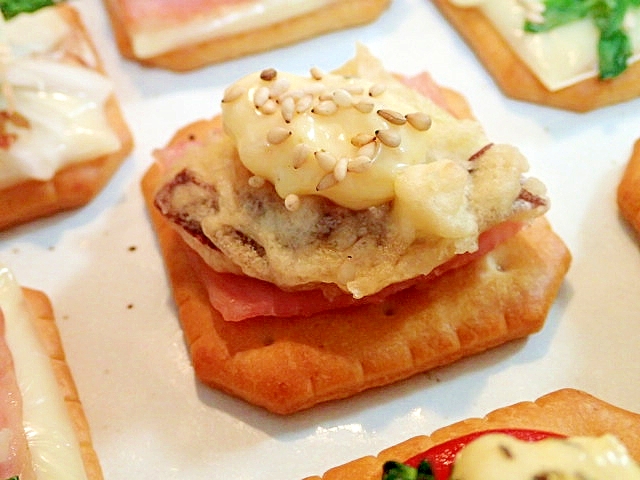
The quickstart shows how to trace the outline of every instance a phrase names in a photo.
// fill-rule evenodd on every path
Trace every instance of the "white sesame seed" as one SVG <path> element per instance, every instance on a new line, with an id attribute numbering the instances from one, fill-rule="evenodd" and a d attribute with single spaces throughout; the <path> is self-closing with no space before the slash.
<path id="1" fill-rule="evenodd" d="M 261 108 L 269 99 L 269 90 L 266 86 L 262 86 L 255 90 L 253 98 L 254 105 L 258 108 Z"/>
<path id="2" fill-rule="evenodd" d="M 376 97 L 382 94 L 386 91 L 386 85 L 381 83 L 377 83 L 373 85 L 372 85 L 369 90 L 369 95 L 372 97 Z"/>
<path id="3" fill-rule="evenodd" d="M 431 126 L 432 121 L 430 116 L 428 114 L 421 112 L 411 113 L 406 115 L 406 119 L 410 125 L 420 131 L 424 131 L 428 130 Z"/>
<path id="4" fill-rule="evenodd" d="M 324 171 L 329 172 L 333 170 L 337 164 L 337 160 L 335 156 L 328 152 L 324 150 L 319 150 L 314 153 L 316 160 L 318 164 Z"/>
<path id="5" fill-rule="evenodd" d="M 256 175 L 249 177 L 248 182 L 249 186 L 253 188 L 259 188 L 263 186 L 265 184 L 266 180 L 262 177 Z"/>
<path id="6" fill-rule="evenodd" d="M 398 112 L 392 110 L 386 109 L 381 109 L 377 111 L 377 114 L 385 120 L 395 125 L 402 125 L 406 123 L 407 119 L 403 115 Z"/>
<path id="7" fill-rule="evenodd" d="M 313 103 L 313 99 L 312 95 L 308 94 L 306 94 L 297 100 L 295 109 L 297 113 L 302 113 L 306 111 L 311 107 Z"/>
<path id="8" fill-rule="evenodd" d="M 222 101 L 226 103 L 231 102 L 237 99 L 245 93 L 246 89 L 240 85 L 234 84 L 225 90 Z"/>
<path id="9" fill-rule="evenodd" d="M 324 91 L 319 93 L 318 98 L 319 101 L 329 101 L 329 100 L 333 101 L 333 93 L 329 91 Z"/>
<path id="10" fill-rule="evenodd" d="M 311 153 L 311 149 L 306 143 L 300 143 L 294 147 L 293 154 L 293 168 L 297 169 L 303 165 Z"/>
<path id="11" fill-rule="evenodd" d="M 375 132 L 378 139 L 381 143 L 389 147 L 397 147 L 401 144 L 401 139 L 400 135 L 396 132 L 388 129 L 380 129 Z"/>
<path id="12" fill-rule="evenodd" d="M 322 115 L 331 115 L 335 113 L 338 108 L 337 104 L 332 100 L 325 100 L 327 101 L 322 101 L 315 106 L 311 111 L 314 113 Z"/>
<path id="13" fill-rule="evenodd" d="M 292 132 L 286 128 L 280 127 L 273 127 L 267 134 L 267 140 L 270 144 L 274 144 L 274 145 L 282 143 L 291 136 Z"/>
<path id="14" fill-rule="evenodd" d="M 359 102 L 354 104 L 354 108 L 360 112 L 363 113 L 369 113 L 373 110 L 374 106 L 374 104 L 370 102 Z"/>
<path id="15" fill-rule="evenodd" d="M 269 90 L 269 94 L 270 98 L 277 98 L 286 92 L 290 87 L 290 81 L 285 78 L 279 78 L 274 81 Z"/>
<path id="16" fill-rule="evenodd" d="M 288 97 L 282 101 L 281 106 L 281 112 L 282 116 L 286 123 L 290 123 L 293 118 L 295 111 L 296 106 L 294 98 Z"/>
<path id="17" fill-rule="evenodd" d="M 352 97 L 350 93 L 344 89 L 337 89 L 333 92 L 332 97 L 333 101 L 340 107 L 348 107 L 352 105 L 353 101 Z"/>
<path id="18" fill-rule="evenodd" d="M 374 141 L 376 137 L 374 135 L 367 133 L 360 133 L 351 138 L 351 144 L 356 147 L 361 147 L 369 143 Z"/>
<path id="19" fill-rule="evenodd" d="M 324 76 L 324 74 L 322 70 L 317 67 L 312 67 L 310 70 L 310 74 L 313 79 L 317 80 L 321 80 Z"/>
<path id="20" fill-rule="evenodd" d="M 294 194 L 289 194 L 285 197 L 284 202 L 285 208 L 290 211 L 295 211 L 299 209 L 300 205 L 300 199 L 298 195 Z"/>
<path id="21" fill-rule="evenodd" d="M 341 157 L 337 162 L 334 168 L 333 173 L 334 176 L 338 182 L 343 181 L 346 176 L 348 165 L 349 159 L 345 157 Z"/>
<path id="22" fill-rule="evenodd" d="M 373 159 L 371 157 L 364 155 L 359 155 L 354 158 L 350 160 L 347 166 L 347 170 L 351 172 L 360 173 L 365 171 L 371 167 L 373 163 Z"/>
<path id="23" fill-rule="evenodd" d="M 276 102 L 272 99 L 269 99 L 261 106 L 260 111 L 265 114 L 269 115 L 274 113 L 278 110 L 278 106 Z"/>
<path id="24" fill-rule="evenodd" d="M 321 191 L 329 188 L 335 185 L 336 185 L 337 181 L 333 173 L 329 173 L 323 177 L 317 185 L 316 187 L 316 191 Z"/>
<path id="25" fill-rule="evenodd" d="M 366 156 L 370 158 L 374 158 L 376 156 L 376 152 L 379 146 L 379 142 L 371 142 L 365 145 L 364 145 L 358 149 L 357 156 Z"/>

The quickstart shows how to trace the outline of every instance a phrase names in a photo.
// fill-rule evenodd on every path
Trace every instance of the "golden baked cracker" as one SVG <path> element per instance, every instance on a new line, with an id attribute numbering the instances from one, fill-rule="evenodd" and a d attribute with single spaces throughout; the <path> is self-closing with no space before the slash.
<path id="1" fill-rule="evenodd" d="M 636 141 L 630 160 L 629 160 L 617 189 L 617 200 L 620 211 L 623 216 L 635 229 L 640 235 L 640 139 Z"/>
<path id="2" fill-rule="evenodd" d="M 640 62 L 636 62 L 629 66 L 625 72 L 617 77 L 603 81 L 593 77 L 554 92 L 547 89 L 511 49 L 507 43 L 486 18 L 477 8 L 464 8 L 455 6 L 448 0 L 432 0 L 441 12 L 456 29 L 488 71 L 503 92 L 508 96 L 515 99 L 559 108 L 577 112 L 584 112 L 625 101 L 640 96 Z"/>
<path id="3" fill-rule="evenodd" d="M 63 395 L 78 439 L 86 473 L 89 480 L 102 480 L 103 476 L 98 457 L 93 447 L 88 421 L 85 416 L 72 374 L 67 364 L 60 336 L 55 321 L 54 313 L 49 299 L 43 292 L 27 288 L 22 288 L 23 293 L 37 332 L 46 352 L 50 358 L 58 384 Z"/>
<path id="4" fill-rule="evenodd" d="M 640 414 L 624 410 L 601 400 L 585 392 L 574 389 L 562 389 L 543 396 L 533 402 L 522 402 L 493 411 L 483 418 L 475 418 L 459 422 L 435 431 L 429 436 L 418 436 L 380 452 L 377 456 L 364 457 L 334 468 L 328 471 L 321 477 L 310 477 L 306 480 L 348 480 L 356 478 L 360 480 L 377 480 L 381 478 L 383 463 L 388 460 L 405 461 L 431 447 L 472 432 L 497 428 L 524 428 L 555 432 L 569 436 L 598 436 L 608 432 L 616 435 L 626 446 L 631 456 L 640 461 Z"/>
<path id="5" fill-rule="evenodd" d="M 279 414 L 287 414 L 310 407 L 320 402 L 347 397 L 367 389 L 388 384 L 454 361 L 537 331 L 541 328 L 570 263 L 570 255 L 565 245 L 551 230 L 543 217 L 482 259 L 440 277 L 427 286 L 412 288 L 394 295 L 379 305 L 368 305 L 314 315 L 307 318 L 260 318 L 228 323 L 210 305 L 205 289 L 191 271 L 188 255 L 194 255 L 171 225 L 153 205 L 153 198 L 161 177 L 160 167 L 154 163 L 142 179 L 142 188 L 162 252 L 196 375 L 202 382 Z M 208 122 L 198 122 L 191 132 L 205 130 Z M 189 127 L 176 134 L 178 138 L 189 134 Z"/>
<path id="6" fill-rule="evenodd" d="M 68 166 L 61 170 L 49 181 L 28 180 L 0 190 L 0 230 L 46 216 L 85 205 L 99 193 L 134 147 L 132 136 L 123 116 L 116 98 L 112 94 L 105 106 L 109 123 L 116 133 L 121 143 L 121 148 L 113 153 Z M 84 26 L 77 10 L 66 4 L 58 4 L 55 8 L 62 12 L 65 18 L 92 49 L 95 57 L 98 61 L 97 70 L 104 74 L 105 72 L 99 56 Z"/>
<path id="7" fill-rule="evenodd" d="M 315 11 L 271 25 L 251 29 L 241 33 L 229 35 L 180 48 L 149 58 L 138 58 L 132 48 L 132 35 L 135 30 L 143 27 L 136 22 L 128 12 L 127 4 L 139 0 L 104 0 L 110 18 L 117 44 L 123 56 L 147 66 L 164 68 L 175 71 L 186 71 L 196 69 L 206 65 L 277 48 L 333 31 L 373 22 L 388 6 L 391 0 L 364 0 L 336 1 Z M 155 23 L 172 23 L 173 19 L 163 18 L 161 11 Z"/>

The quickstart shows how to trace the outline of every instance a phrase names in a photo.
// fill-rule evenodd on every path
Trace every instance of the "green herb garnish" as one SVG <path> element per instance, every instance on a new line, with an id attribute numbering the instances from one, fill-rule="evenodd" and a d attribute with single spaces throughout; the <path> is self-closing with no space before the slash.
<path id="1" fill-rule="evenodd" d="M 33 12 L 41 8 L 55 4 L 55 0 L 0 0 L 0 10 L 5 19 L 10 19 L 23 12 Z"/>
<path id="2" fill-rule="evenodd" d="M 544 0 L 544 9 L 541 22 L 526 20 L 524 27 L 525 31 L 531 33 L 544 32 L 565 24 L 578 20 L 591 17 L 599 31 L 598 53 L 599 63 L 599 78 L 606 79 L 616 77 L 627 68 L 627 61 L 632 54 L 631 42 L 624 29 L 624 17 L 630 7 L 640 7 L 640 0 Z"/>
<path id="3" fill-rule="evenodd" d="M 387 461 L 383 466 L 383 471 L 382 480 L 436 480 L 430 465 L 427 461 L 423 461 L 415 468 L 396 461 Z"/>

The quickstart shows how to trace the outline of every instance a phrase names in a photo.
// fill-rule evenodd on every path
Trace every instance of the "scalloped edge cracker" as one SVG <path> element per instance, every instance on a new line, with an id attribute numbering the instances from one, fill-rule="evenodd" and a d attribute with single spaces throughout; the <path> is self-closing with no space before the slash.
<path id="1" fill-rule="evenodd" d="M 260 318 L 228 323 L 210 305 L 206 291 L 191 270 L 189 256 L 202 261 L 184 242 L 172 226 L 153 205 L 153 199 L 162 175 L 159 164 L 153 164 L 143 177 L 142 189 L 153 226 L 157 235 L 196 375 L 204 383 L 279 414 L 289 414 L 326 401 L 349 397 L 370 388 L 386 385 L 535 332 L 541 329 L 569 266 L 571 257 L 567 247 L 551 229 L 545 218 L 540 218 L 486 256 L 462 268 L 447 273 L 422 287 L 418 286 L 391 296 L 381 305 L 367 305 L 319 314 L 304 318 Z M 205 141 L 216 119 L 194 123 L 180 130 L 170 142 L 176 142 L 185 137 Z"/>
<path id="2" fill-rule="evenodd" d="M 620 211 L 622 215 L 640 236 L 640 139 L 635 142 L 631 156 L 624 171 L 617 189 L 617 200 Z"/>

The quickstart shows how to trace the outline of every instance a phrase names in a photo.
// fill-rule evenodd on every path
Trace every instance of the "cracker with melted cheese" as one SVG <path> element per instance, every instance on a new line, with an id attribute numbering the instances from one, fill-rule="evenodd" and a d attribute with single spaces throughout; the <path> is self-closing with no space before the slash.
<path id="1" fill-rule="evenodd" d="M 381 480 L 383 464 L 388 460 L 404 461 L 434 446 L 473 432 L 496 429 L 522 428 L 556 433 L 568 436 L 599 437 L 605 434 L 615 435 L 635 462 L 640 461 L 640 414 L 626 410 L 606 402 L 585 392 L 574 389 L 561 389 L 543 396 L 534 401 L 523 402 L 498 409 L 481 418 L 471 418 L 442 428 L 429 435 L 418 436 L 388 448 L 378 454 L 354 460 L 349 463 L 333 468 L 320 477 L 310 477 L 306 480 L 346 480 L 356 478 L 364 480 Z M 622 456 L 620 467 L 624 467 L 626 457 Z M 629 476 L 624 478 L 637 478 L 632 470 Z M 613 451 L 610 457 L 615 457 L 619 452 Z M 555 477 L 561 474 L 556 471 L 551 476 Z M 568 478 L 562 476 L 556 478 Z"/>
<path id="2" fill-rule="evenodd" d="M 614 78 L 600 79 L 598 73 L 597 43 L 598 33 L 592 20 L 587 18 L 544 33 L 525 33 L 523 29 L 527 19 L 538 20 L 544 7 L 541 0 L 433 0 L 436 6 L 467 43 L 504 93 L 511 98 L 577 112 L 584 112 L 629 100 L 640 96 L 640 22 L 640 8 L 630 7 L 629 20 L 625 23 L 633 51 L 625 71 Z"/>
<path id="3" fill-rule="evenodd" d="M 68 4 L 58 4 L 29 13 L 23 13 L 2 23 L 2 55 L 0 77 L 3 87 L 0 97 L 0 230 L 9 227 L 86 204 L 102 189 L 132 149 L 132 137 L 113 92 L 111 81 L 106 75 L 99 57 L 77 11 Z"/>
<path id="4" fill-rule="evenodd" d="M 102 480 L 103 476 L 99 460 L 93 446 L 88 422 L 64 353 L 51 304 L 46 294 L 37 290 L 21 287 L 9 269 L 0 264 L 0 314 L 2 338 L 2 348 L 8 348 L 9 361 L 1 366 L 13 368 L 17 392 L 2 392 L 13 396 L 11 403 L 20 407 L 19 424 L 14 426 L 20 431 L 12 431 L 12 425 L 2 424 L 6 429 L 0 428 L 0 438 L 14 446 L 20 445 L 20 436 L 27 449 L 0 450 L 0 469 L 10 475 L 20 475 L 21 479 L 42 479 L 63 478 L 71 480 Z M 6 422 L 6 412 L 3 412 L 3 422 Z"/>
<path id="5" fill-rule="evenodd" d="M 280 47 L 333 31 L 365 24 L 374 21 L 389 6 L 390 0 L 296 0 L 292 1 L 272 0 L 199 0 L 186 3 L 180 0 L 105 0 L 118 46 L 123 56 L 147 66 L 163 68 L 176 71 L 192 70 L 211 64 Z"/>

